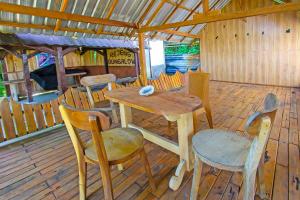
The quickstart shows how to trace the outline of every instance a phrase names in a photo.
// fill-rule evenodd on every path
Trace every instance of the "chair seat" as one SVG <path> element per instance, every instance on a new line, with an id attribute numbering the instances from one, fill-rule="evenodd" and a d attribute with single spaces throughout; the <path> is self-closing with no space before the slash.
<path id="1" fill-rule="evenodd" d="M 104 144 L 108 159 L 108 161 L 116 161 L 121 160 L 134 153 L 143 147 L 143 143 L 144 139 L 142 134 L 139 130 L 130 128 L 114 128 L 116 129 L 111 129 L 107 131 L 101 132 Z M 85 149 L 85 155 L 90 159 L 95 160 L 93 161 L 98 161 L 93 142 L 89 141 Z"/>
<path id="2" fill-rule="evenodd" d="M 101 108 L 110 107 L 110 101 L 108 100 L 102 100 L 104 101 L 94 102 L 94 107 L 97 108 Z"/>
<path id="3" fill-rule="evenodd" d="M 238 135 L 238 133 L 215 129 L 209 129 L 207 130 L 199 131 L 192 139 L 193 148 L 196 155 L 205 163 L 211 166 L 226 170 L 240 171 L 243 170 L 244 166 L 251 144 L 251 140 L 242 136 Z"/>

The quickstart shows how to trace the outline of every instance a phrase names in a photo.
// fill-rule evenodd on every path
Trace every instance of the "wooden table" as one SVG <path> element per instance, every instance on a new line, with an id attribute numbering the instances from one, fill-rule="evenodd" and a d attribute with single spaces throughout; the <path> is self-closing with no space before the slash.
<path id="1" fill-rule="evenodd" d="M 130 127 L 138 129 L 144 134 L 144 138 L 176 154 L 180 156 L 180 162 L 176 170 L 175 175 L 170 179 L 169 185 L 173 190 L 177 190 L 181 184 L 185 171 L 189 171 L 193 169 L 193 159 L 191 141 L 194 132 L 193 121 L 193 112 L 200 108 L 201 108 L 201 102 L 199 98 L 195 96 L 187 95 L 182 92 L 177 91 L 161 92 L 155 92 L 153 95 L 146 97 L 138 95 L 139 88 L 123 88 L 105 92 L 105 97 L 111 101 L 119 103 L 121 122 L 122 127 Z M 162 115 L 169 121 L 177 121 L 178 127 L 178 144 L 175 142 L 167 139 L 158 134 L 152 132 L 136 125 L 132 123 L 132 117 L 131 108 L 133 108 L 147 112 Z"/>

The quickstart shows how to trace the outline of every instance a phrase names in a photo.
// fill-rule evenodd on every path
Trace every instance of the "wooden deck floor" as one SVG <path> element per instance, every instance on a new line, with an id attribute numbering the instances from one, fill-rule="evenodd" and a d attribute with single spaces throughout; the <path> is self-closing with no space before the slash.
<path id="1" fill-rule="evenodd" d="M 271 199 L 288 199 L 293 200 L 300 199 L 300 172 L 299 149 L 300 117 L 300 89 L 261 86 L 218 82 L 211 82 L 210 95 L 214 123 L 214 127 L 233 130 L 242 131 L 244 122 L 248 114 L 259 108 L 266 93 L 272 91 L 278 95 L 282 104 L 277 114 L 267 147 L 267 153 L 265 157 L 266 187 Z M 64 199 L 78 199 L 78 178 L 75 154 L 66 130 L 63 128 L 52 133 L 37 138 L 0 149 L 0 199 Z M 137 158 L 125 164 L 125 170 L 121 172 L 114 168 L 112 173 L 115 198 L 120 200 L 133 199 L 188 199 L 191 185 L 191 173 L 186 175 L 183 184 L 178 191 L 174 192 L 168 189 L 168 182 L 178 162 L 177 156 L 149 142 L 146 145 L 147 154 L 155 177 L 159 184 L 157 191 L 151 192 L 141 163 Z M 200 187 L 199 199 L 241 199 L 241 191 L 242 180 L 240 174 L 234 174 L 230 172 L 218 170 L 205 166 Z M 134 121 L 144 127 L 159 132 L 166 137 L 176 140 L 176 128 L 172 126 L 172 131 L 168 131 L 166 120 L 159 116 L 134 111 Z M 97 167 L 88 165 L 88 191 L 89 199 L 103 199 L 102 183 Z M 201 129 L 208 128 L 207 123 L 203 115 Z M 86 134 L 81 133 L 86 140 L 90 137 Z"/>

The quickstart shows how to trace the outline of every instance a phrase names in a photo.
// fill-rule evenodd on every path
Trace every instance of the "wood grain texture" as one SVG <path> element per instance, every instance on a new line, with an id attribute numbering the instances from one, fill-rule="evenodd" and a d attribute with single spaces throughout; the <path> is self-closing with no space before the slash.
<path id="1" fill-rule="evenodd" d="M 291 86 L 296 87 L 300 86 L 300 58 L 296 55 L 300 55 L 300 33 L 299 14 L 296 12 L 288 12 L 286 13 L 274 14 L 241 19 L 210 23 L 201 32 L 201 63 L 203 70 L 210 73 L 212 80 L 216 80 L 236 82 L 286 86 Z M 272 5 L 274 2 L 270 0 L 265 0 L 261 1 L 257 0 L 250 1 L 250 0 L 245 1 L 233 0 L 221 11 L 226 13 L 240 10 L 242 5 L 242 9 L 248 9 Z"/>
<path id="2" fill-rule="evenodd" d="M 148 97 L 140 96 L 138 92 L 140 88 L 124 88 L 118 89 L 111 91 L 105 92 L 105 97 L 115 102 L 127 105 L 131 107 L 139 109 L 148 112 L 162 115 L 166 116 L 171 115 L 178 115 L 187 113 L 192 112 L 201 107 L 201 101 L 196 97 L 191 95 L 187 95 L 179 92 L 156 92 Z"/>
<path id="3" fill-rule="evenodd" d="M 65 129 L 59 129 L 51 134 L 47 134 L 24 142 L 0 149 L 0 199 L 79 199 L 77 162 L 71 141 Z M 289 149 L 284 148 L 279 151 L 290 151 L 282 153 L 288 156 L 288 167 L 279 164 L 276 159 L 279 154 L 278 144 L 280 136 L 280 130 L 283 126 L 291 130 L 295 130 L 297 138 L 299 143 L 300 118 L 300 89 L 269 86 L 263 86 L 243 84 L 238 84 L 210 81 L 210 95 L 214 124 L 215 128 L 225 129 L 229 131 L 236 131 L 243 130 L 245 120 L 248 115 L 262 106 L 263 97 L 269 92 L 275 93 L 281 101 L 280 109 L 277 113 L 274 122 L 273 129 L 279 129 L 278 137 L 269 137 L 265 159 L 265 176 L 266 190 L 270 195 L 270 199 L 274 199 L 273 188 L 277 177 L 288 177 L 288 193 L 284 194 L 291 199 L 299 199 L 300 191 L 296 189 L 297 185 L 296 179 L 299 175 L 300 164 L 299 157 L 299 145 L 288 139 Z M 115 168 L 111 170 L 115 198 L 124 200 L 131 199 L 159 199 L 163 200 L 174 199 L 188 199 L 191 191 L 192 179 L 192 173 L 186 174 L 181 187 L 175 192 L 168 188 L 168 183 L 174 172 L 174 167 L 179 163 L 176 155 L 160 148 L 149 142 L 145 142 L 145 148 L 151 169 L 159 188 L 155 192 L 151 191 L 144 168 L 140 159 L 134 159 L 124 164 L 124 170 L 120 171 Z M 203 165 L 199 188 L 198 199 L 220 199 L 225 200 L 242 199 L 243 193 L 242 176 L 237 173 L 232 174 L 226 171 L 216 170 L 207 166 Z M 174 123 L 171 128 L 175 130 L 169 133 L 167 122 L 163 117 L 139 111 L 132 109 L 134 123 L 152 131 L 160 133 L 162 137 L 168 137 L 176 142 L 176 128 Z M 104 199 L 103 187 L 98 166 L 88 165 L 87 181 L 87 195 L 91 200 Z M 201 129 L 210 128 L 204 118 L 201 122 Z M 86 132 L 80 133 L 84 141 L 91 139 Z M 281 183 L 276 183 L 276 188 L 280 188 Z M 280 191 L 286 191 L 285 187 Z M 280 165 L 280 169 L 276 168 Z"/>

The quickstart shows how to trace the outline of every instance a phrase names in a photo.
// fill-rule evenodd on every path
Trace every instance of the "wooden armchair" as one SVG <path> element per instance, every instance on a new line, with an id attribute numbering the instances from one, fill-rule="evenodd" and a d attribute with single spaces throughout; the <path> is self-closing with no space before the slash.
<path id="1" fill-rule="evenodd" d="M 257 185 L 260 198 L 266 198 L 263 176 L 264 178 L 263 169 L 265 148 L 271 128 L 271 123 L 273 123 L 278 106 L 278 100 L 274 94 L 268 94 L 265 100 L 264 107 L 264 111 L 260 112 L 256 112 L 249 117 L 246 123 L 245 132 L 253 136 L 253 140 L 242 136 L 237 133 L 215 129 L 211 129 L 200 131 L 192 139 L 193 148 L 195 155 L 194 171 L 192 187 L 190 199 L 195 200 L 197 199 L 202 168 L 202 162 L 214 167 L 224 170 L 227 170 L 235 172 L 243 172 L 244 181 L 243 185 L 244 189 L 243 200 L 253 200 L 255 195 L 255 177 L 257 174 Z"/>
<path id="2" fill-rule="evenodd" d="M 79 180 L 80 200 L 86 199 L 86 193 L 87 163 L 95 164 L 99 165 L 104 191 L 105 199 L 109 200 L 113 199 L 113 191 L 110 170 L 110 166 L 122 163 L 137 155 L 139 155 L 144 163 L 146 172 L 149 179 L 151 188 L 155 191 L 155 184 L 151 173 L 151 169 L 148 162 L 144 148 L 144 139 L 142 133 L 138 130 L 130 128 L 118 128 L 107 130 L 110 126 L 110 120 L 108 116 L 98 111 L 85 111 L 73 108 L 63 103 L 59 108 L 75 150 L 78 162 L 79 176 Z M 77 131 L 77 129 L 91 132 L 92 140 L 86 143 L 82 141 Z"/>
<path id="3" fill-rule="evenodd" d="M 189 72 L 184 75 L 184 84 L 185 92 L 188 94 L 194 95 L 200 98 L 202 102 L 203 106 L 204 107 L 194 113 L 194 122 L 195 130 L 199 129 L 198 128 L 198 115 L 204 112 L 205 112 L 209 125 L 210 128 L 213 128 L 213 124 L 211 110 L 209 100 L 209 73 L 199 72 Z"/>
<path id="4" fill-rule="evenodd" d="M 92 94 L 92 90 L 91 87 L 100 85 L 107 84 L 108 86 L 108 90 L 112 90 L 112 82 L 113 84 L 116 80 L 116 76 L 113 74 L 103 74 L 105 75 L 86 76 L 82 78 L 81 79 L 80 81 L 81 85 L 85 86 L 86 88 L 89 101 L 92 107 L 98 109 L 96 110 L 105 111 L 112 111 L 112 116 L 113 122 L 118 123 L 118 118 L 116 109 L 113 102 L 109 101 L 110 106 L 109 108 L 105 107 L 102 107 L 108 102 L 95 102 Z"/>

